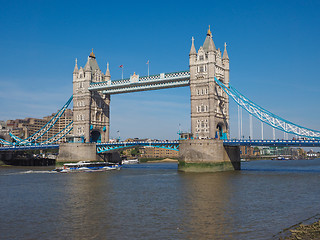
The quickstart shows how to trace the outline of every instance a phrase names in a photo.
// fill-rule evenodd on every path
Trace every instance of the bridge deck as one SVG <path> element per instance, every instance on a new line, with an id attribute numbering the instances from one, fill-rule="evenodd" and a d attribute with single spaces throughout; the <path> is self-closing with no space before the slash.
<path id="1" fill-rule="evenodd" d="M 274 146 L 283 147 L 287 146 L 296 147 L 320 147 L 320 140 L 224 140 L 224 145 L 231 146 Z M 178 151 L 179 149 L 179 141 L 176 140 L 172 141 L 149 141 L 127 142 L 105 143 L 97 143 L 97 153 L 100 153 L 116 151 L 120 149 L 133 147 L 140 146 L 150 147 L 163 148 Z M 59 149 L 59 144 L 47 144 L 45 145 L 40 145 L 18 146 L 4 146 L 0 147 L 0 151 L 21 151 L 25 150 L 48 149 Z"/>

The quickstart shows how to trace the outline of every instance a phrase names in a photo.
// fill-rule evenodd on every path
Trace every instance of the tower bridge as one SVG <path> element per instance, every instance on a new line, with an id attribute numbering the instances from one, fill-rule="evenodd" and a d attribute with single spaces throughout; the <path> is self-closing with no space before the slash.
<path id="1" fill-rule="evenodd" d="M 73 75 L 73 95 L 55 116 L 39 131 L 26 139 L 21 139 L 9 133 L 14 141 L 0 139 L 0 151 L 12 151 L 21 149 L 59 148 L 59 161 L 96 160 L 97 154 L 113 153 L 120 149 L 136 146 L 145 146 L 165 148 L 180 151 L 179 169 L 185 171 L 218 171 L 234 169 L 240 169 L 240 154 L 239 145 L 264 146 L 320 146 L 320 132 L 303 127 L 283 119 L 252 102 L 229 84 L 229 59 L 227 51 L 227 47 L 225 43 L 223 54 L 220 49 L 215 46 L 209 26 L 203 45 L 196 51 L 193 37 L 189 54 L 189 70 L 170 73 L 163 73 L 147 76 L 140 76 L 134 73 L 130 78 L 112 81 L 108 63 L 106 72 L 102 73 L 92 50 L 85 65 L 79 68 L 76 59 Z M 117 94 L 179 87 L 190 86 L 191 116 L 191 139 L 176 141 L 156 141 L 125 143 L 109 143 L 110 113 L 110 95 Z M 285 132 L 312 139 L 295 141 L 262 140 L 230 140 L 229 119 L 229 97 L 250 114 L 266 124 Z M 58 120 L 73 99 L 73 122 L 54 136 L 39 142 Z M 58 140 L 66 136 L 72 143 L 55 144 Z"/>
<path id="2" fill-rule="evenodd" d="M 205 139 L 214 138 L 218 135 L 226 140 L 229 136 L 229 95 L 223 91 L 213 79 L 216 77 L 228 87 L 229 83 L 229 59 L 225 43 L 223 56 L 220 50 L 216 48 L 212 38 L 212 34 L 209 27 L 203 46 L 196 51 L 193 37 L 189 57 L 189 63 L 190 67 L 189 71 L 185 71 L 170 73 L 162 73 L 155 75 L 140 77 L 134 73 L 130 78 L 118 80 L 111 80 L 111 76 L 108 64 L 105 75 L 100 69 L 96 60 L 95 54 L 91 51 L 85 66 L 79 68 L 76 62 L 73 74 L 73 111 L 74 115 L 73 126 L 73 135 L 78 137 L 83 136 L 86 142 L 109 142 L 110 110 L 110 95 L 115 94 L 143 91 L 177 87 L 190 86 L 191 96 L 191 131 L 195 138 Z"/>

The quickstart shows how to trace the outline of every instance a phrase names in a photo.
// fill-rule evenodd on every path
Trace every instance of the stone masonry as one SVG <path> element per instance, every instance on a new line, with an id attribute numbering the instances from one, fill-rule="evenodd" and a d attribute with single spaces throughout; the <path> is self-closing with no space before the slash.
<path id="1" fill-rule="evenodd" d="M 86 142 L 109 142 L 109 125 L 110 103 L 110 95 L 95 91 L 91 93 L 88 89 L 91 82 L 111 81 L 109 67 L 108 64 L 106 74 L 102 73 L 97 63 L 95 53 L 91 52 L 84 68 L 78 69 L 77 60 L 76 61 L 73 76 L 73 135 L 78 137 L 83 136 Z"/>
<path id="2" fill-rule="evenodd" d="M 194 40 L 192 37 L 192 46 L 189 54 L 190 74 L 191 107 L 191 131 L 194 138 L 203 139 L 229 137 L 229 102 L 228 95 L 215 83 L 214 78 L 215 77 L 221 81 L 227 86 L 229 85 L 229 59 L 225 45 L 223 56 L 222 57 L 220 49 L 216 49 L 209 26 L 209 28 L 203 46 L 201 46 L 197 52 L 194 45 Z"/>

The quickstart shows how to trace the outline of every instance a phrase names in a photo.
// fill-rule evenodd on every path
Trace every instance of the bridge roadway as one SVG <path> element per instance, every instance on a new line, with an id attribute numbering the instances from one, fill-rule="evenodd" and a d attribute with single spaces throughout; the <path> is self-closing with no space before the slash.
<path id="1" fill-rule="evenodd" d="M 320 140 L 252 140 L 246 139 L 238 140 L 224 140 L 224 145 L 231 146 L 257 146 L 292 147 L 320 147 Z M 126 142 L 104 143 L 97 143 L 97 154 L 102 153 L 113 152 L 117 151 L 121 149 L 130 148 L 138 146 L 151 147 L 162 148 L 172 150 L 179 151 L 179 141 L 175 140 L 173 141 L 146 141 Z M 20 146 L 16 145 L 10 146 L 4 146 L 0 147 L 0 151 L 18 151 L 29 150 L 52 149 L 58 149 L 60 144 L 43 144 L 41 145 L 34 145 Z"/>
<path id="2" fill-rule="evenodd" d="M 16 145 L 4 146 L 0 147 L 0 151 L 17 151 L 32 150 L 36 150 L 53 149 L 59 149 L 59 144 L 40 144 L 38 145 L 20 145 L 22 146 Z"/>

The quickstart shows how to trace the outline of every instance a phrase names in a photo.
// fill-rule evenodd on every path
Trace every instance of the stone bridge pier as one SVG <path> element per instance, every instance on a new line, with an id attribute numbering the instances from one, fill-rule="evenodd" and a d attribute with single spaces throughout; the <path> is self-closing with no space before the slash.
<path id="1" fill-rule="evenodd" d="M 240 151 L 239 147 L 235 146 L 223 146 L 223 141 L 214 139 L 191 139 L 189 140 L 181 140 L 179 146 L 179 161 L 178 170 L 186 172 L 215 172 L 219 171 L 240 170 Z"/>

